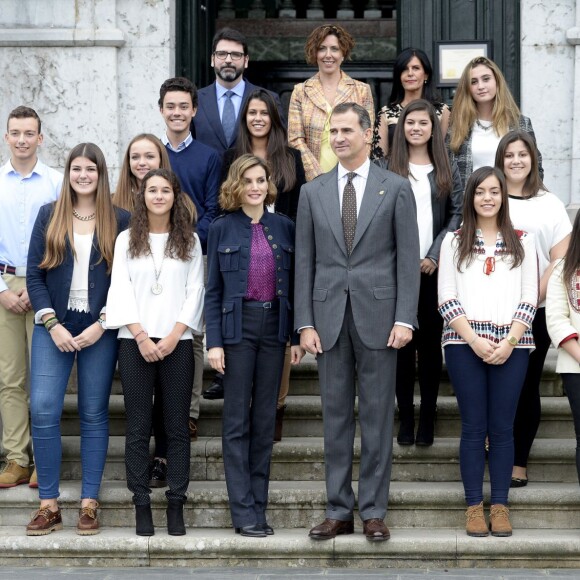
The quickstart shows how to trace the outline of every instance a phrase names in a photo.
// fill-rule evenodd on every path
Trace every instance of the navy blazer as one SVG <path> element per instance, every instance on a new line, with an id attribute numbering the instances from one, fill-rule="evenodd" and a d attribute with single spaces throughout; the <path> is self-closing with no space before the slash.
<path id="1" fill-rule="evenodd" d="M 207 349 L 241 342 L 242 336 L 242 305 L 247 288 L 251 240 L 251 218 L 241 210 L 217 217 L 210 226 L 208 241 L 208 276 L 205 297 L 206 339 Z M 292 313 L 293 291 L 295 226 L 293 222 L 285 216 L 265 211 L 260 221 L 266 238 L 272 249 L 276 262 L 276 296 L 279 302 L 279 330 L 278 337 L 281 343 L 286 344 L 293 330 L 293 317 Z M 295 336 L 292 343 L 298 344 Z"/>
<path id="2" fill-rule="evenodd" d="M 239 125 L 239 114 L 236 122 L 234 133 L 233 142 L 228 145 L 225 136 L 221 122 L 216 96 L 216 81 L 210 85 L 203 88 L 198 91 L 198 106 L 196 114 L 191 123 L 191 132 L 193 137 L 203 143 L 213 148 L 222 154 L 230 147 L 233 147 L 236 141 Z M 253 90 L 261 88 L 244 79 L 245 83 L 244 93 L 240 110 L 242 110 L 247 100 L 248 96 Z M 272 91 L 268 91 L 275 101 L 284 127 L 286 126 L 286 122 L 280 99 L 278 94 Z"/>
<path id="3" fill-rule="evenodd" d="M 74 264 L 74 259 L 70 245 L 67 239 L 65 257 L 63 262 L 55 268 L 48 270 L 38 268 L 44 257 L 46 231 L 56 203 L 45 204 L 40 209 L 32 233 L 29 247 L 26 278 L 28 294 L 34 311 L 50 308 L 54 310 L 57 318 L 63 320 L 67 311 Z M 107 265 L 105 260 L 100 261 L 101 255 L 99 250 L 97 237 L 95 232 L 93 238 L 89 270 L 89 307 L 93 322 L 97 320 L 102 309 L 105 305 L 110 284 L 110 276 L 107 272 Z M 125 210 L 115 206 L 115 211 L 117 223 L 117 234 L 128 228 L 130 214 Z"/>

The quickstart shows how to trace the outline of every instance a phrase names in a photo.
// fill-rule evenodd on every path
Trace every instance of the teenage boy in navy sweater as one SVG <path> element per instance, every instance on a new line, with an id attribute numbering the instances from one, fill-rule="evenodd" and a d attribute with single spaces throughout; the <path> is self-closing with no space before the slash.
<path id="1" fill-rule="evenodd" d="M 197 213 L 197 222 L 196 231 L 199 237 L 204 255 L 206 254 L 207 238 L 209 225 L 217 215 L 218 207 L 218 195 L 221 177 L 221 157 L 217 151 L 193 138 L 190 131 L 190 124 L 197 111 L 198 98 L 196 86 L 188 79 L 183 77 L 169 78 L 161 85 L 158 104 L 166 125 L 166 131 L 161 139 L 166 147 L 172 168 L 178 177 L 182 188 L 190 197 L 195 205 Z M 202 389 L 204 356 L 203 351 L 203 336 L 194 335 L 193 344 L 195 363 L 195 371 L 189 422 L 190 436 L 192 440 L 197 439 L 197 423 Z M 166 440 L 162 417 L 159 412 L 160 406 L 155 405 L 157 416 L 154 420 L 156 447 L 150 485 L 161 487 L 165 486 L 166 464 L 165 452 Z"/>

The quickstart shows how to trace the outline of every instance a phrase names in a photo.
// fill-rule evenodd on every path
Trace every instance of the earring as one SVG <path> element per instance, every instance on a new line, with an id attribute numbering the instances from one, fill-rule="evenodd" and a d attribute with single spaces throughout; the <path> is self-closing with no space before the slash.
<path id="1" fill-rule="evenodd" d="M 427 80 L 424 80 L 424 84 L 426 85 L 427 84 Z"/>

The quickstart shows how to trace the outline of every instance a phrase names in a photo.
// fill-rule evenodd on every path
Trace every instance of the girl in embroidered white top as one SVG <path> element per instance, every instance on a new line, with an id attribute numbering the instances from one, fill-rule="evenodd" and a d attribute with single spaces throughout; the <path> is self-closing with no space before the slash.
<path id="1" fill-rule="evenodd" d="M 470 536 L 485 536 L 489 534 L 484 514 L 482 489 L 485 464 L 485 437 L 489 437 L 489 465 L 491 489 L 491 534 L 498 536 L 509 536 L 512 532 L 507 505 L 513 459 L 513 421 L 531 350 L 534 346 L 531 325 L 536 309 L 538 292 L 537 265 L 533 236 L 514 229 L 510 223 L 506 183 L 501 170 L 486 166 L 474 172 L 468 180 L 465 193 L 462 229 L 447 235 L 442 244 L 439 268 L 439 310 L 444 319 L 443 342 L 447 367 L 457 398 L 462 424 L 460 448 L 460 467 L 468 507 L 466 531 Z"/>

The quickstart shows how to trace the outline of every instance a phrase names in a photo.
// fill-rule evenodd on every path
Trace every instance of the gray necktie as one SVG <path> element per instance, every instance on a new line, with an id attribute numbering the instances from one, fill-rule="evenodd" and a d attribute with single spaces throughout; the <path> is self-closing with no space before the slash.
<path id="1" fill-rule="evenodd" d="M 357 219 L 357 214 L 356 191 L 352 181 L 357 174 L 354 172 L 350 172 L 346 175 L 348 179 L 343 192 L 342 207 L 342 220 L 346 247 L 349 255 L 351 253 L 355 235 Z"/>
<path id="2" fill-rule="evenodd" d="M 222 117 L 222 123 L 223 129 L 226 139 L 228 145 L 230 145 L 233 139 L 235 124 L 236 120 L 234 106 L 231 98 L 235 93 L 229 89 L 225 94 L 226 99 L 225 100 Z"/>

